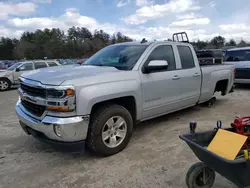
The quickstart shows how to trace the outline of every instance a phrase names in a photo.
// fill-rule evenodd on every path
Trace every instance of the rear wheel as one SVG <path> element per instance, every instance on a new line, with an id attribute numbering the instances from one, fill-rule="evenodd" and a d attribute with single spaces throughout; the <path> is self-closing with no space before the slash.
<path id="1" fill-rule="evenodd" d="M 213 186 L 215 179 L 215 174 L 214 170 L 211 169 L 204 164 L 205 163 L 200 162 L 195 164 L 188 170 L 186 177 L 186 183 L 188 187 L 189 188 L 210 188 Z"/>
<path id="2" fill-rule="evenodd" d="M 99 155 L 106 156 L 112 155 L 117 153 L 123 150 L 127 145 L 131 137 L 133 129 L 133 122 L 132 117 L 128 110 L 121 106 L 113 104 L 115 105 L 109 105 L 105 107 L 102 107 L 94 112 L 91 118 L 89 130 L 88 135 L 87 144 L 90 150 Z"/>
<path id="3" fill-rule="evenodd" d="M 9 89 L 10 89 L 11 85 L 11 83 L 8 79 L 4 78 L 0 78 L 0 91 L 5 91 Z"/>

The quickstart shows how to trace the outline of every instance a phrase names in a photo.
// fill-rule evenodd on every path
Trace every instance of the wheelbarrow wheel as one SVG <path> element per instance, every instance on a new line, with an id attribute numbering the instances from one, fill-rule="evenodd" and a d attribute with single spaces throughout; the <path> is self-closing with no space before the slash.
<path id="1" fill-rule="evenodd" d="M 215 179 L 215 174 L 214 170 L 211 169 L 201 162 L 199 162 L 190 167 L 190 168 L 187 173 L 186 178 L 186 183 L 188 187 L 189 188 L 210 188 L 213 186 Z"/>

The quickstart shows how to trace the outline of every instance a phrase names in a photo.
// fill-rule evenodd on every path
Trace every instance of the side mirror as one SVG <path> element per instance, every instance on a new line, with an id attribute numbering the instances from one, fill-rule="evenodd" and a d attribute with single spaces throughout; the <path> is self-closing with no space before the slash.
<path id="1" fill-rule="evenodd" d="M 158 71 L 167 70 L 168 66 L 168 62 L 165 60 L 154 60 L 150 61 L 147 67 L 145 67 L 144 71 L 145 73 L 149 73 Z"/>
<path id="2" fill-rule="evenodd" d="M 19 72 L 21 70 L 18 68 L 16 68 L 16 72 Z"/>

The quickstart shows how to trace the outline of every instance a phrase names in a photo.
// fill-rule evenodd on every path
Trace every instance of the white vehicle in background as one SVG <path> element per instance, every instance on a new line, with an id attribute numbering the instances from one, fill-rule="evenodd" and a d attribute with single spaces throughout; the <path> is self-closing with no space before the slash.
<path id="1" fill-rule="evenodd" d="M 229 49 L 225 52 L 224 61 L 222 64 L 229 65 L 234 65 L 235 69 L 235 83 L 238 84 L 250 84 L 250 47 L 245 47 L 243 48 L 237 48 Z"/>
<path id="2" fill-rule="evenodd" d="M 31 61 L 19 62 L 13 65 L 6 70 L 4 70 L 0 71 L 0 91 L 4 91 L 9 89 L 10 87 L 14 85 L 18 85 L 19 83 L 18 78 L 19 80 L 20 75 L 26 72 L 42 68 L 52 67 L 54 66 L 58 66 L 61 64 L 56 61 L 52 60 L 37 60 L 35 61 Z"/>

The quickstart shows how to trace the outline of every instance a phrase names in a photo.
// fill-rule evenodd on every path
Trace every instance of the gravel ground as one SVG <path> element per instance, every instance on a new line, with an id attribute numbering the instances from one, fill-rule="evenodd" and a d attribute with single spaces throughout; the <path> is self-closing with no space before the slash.
<path id="1" fill-rule="evenodd" d="M 129 188 L 134 188 L 138 187 L 145 188 L 177 188 L 186 187 L 185 182 L 185 176 L 188 169 L 197 159 L 186 144 L 178 138 L 179 134 L 188 132 L 188 125 L 189 121 L 194 120 L 198 122 L 198 130 L 206 130 L 214 128 L 218 119 L 222 120 L 224 127 L 232 122 L 236 115 L 249 115 L 250 109 L 250 88 L 242 88 L 227 96 L 217 98 L 215 105 L 209 108 L 207 107 L 198 106 L 139 124 L 136 128 L 128 147 L 122 152 L 110 157 L 104 158 L 99 158 L 92 155 L 87 152 L 84 154 L 77 154 L 67 153 L 56 150 L 45 144 L 39 142 L 30 136 L 26 135 L 20 128 L 14 109 L 17 98 L 17 94 L 16 90 L 0 93 L 0 149 L 0 188 L 31 187 L 40 187 L 44 188 L 63 187 L 106 188 L 110 187 Z M 223 188 L 235 188 L 232 184 L 221 176 L 217 175 L 216 181 L 214 187 Z"/>

